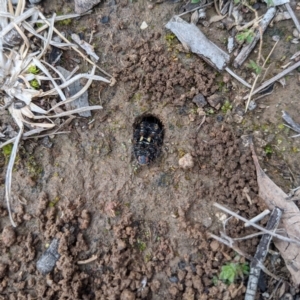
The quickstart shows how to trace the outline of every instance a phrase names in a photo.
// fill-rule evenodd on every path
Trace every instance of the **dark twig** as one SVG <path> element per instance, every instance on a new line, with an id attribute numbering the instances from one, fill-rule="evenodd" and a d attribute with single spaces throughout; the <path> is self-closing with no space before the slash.
<path id="1" fill-rule="evenodd" d="M 261 270 L 260 266 L 263 262 L 268 252 L 269 247 L 272 237 L 272 236 L 268 234 L 264 234 L 261 239 L 256 252 L 254 258 L 251 262 L 250 267 L 250 273 L 246 292 L 244 300 L 254 300 L 256 294 L 258 282 Z M 275 231 L 278 225 L 282 215 L 282 210 L 276 207 L 272 212 L 269 220 L 266 227 L 267 230 Z"/>

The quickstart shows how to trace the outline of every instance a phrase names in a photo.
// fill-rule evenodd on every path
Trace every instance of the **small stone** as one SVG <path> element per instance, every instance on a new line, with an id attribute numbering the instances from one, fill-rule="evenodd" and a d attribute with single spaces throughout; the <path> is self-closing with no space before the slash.
<path id="1" fill-rule="evenodd" d="M 101 2 L 101 0 L 75 0 L 75 12 L 80 14 L 88 11 L 94 6 Z"/>
<path id="2" fill-rule="evenodd" d="M 225 118 L 221 115 L 218 115 L 216 118 L 218 122 L 222 122 L 224 119 Z"/>
<path id="3" fill-rule="evenodd" d="M 207 101 L 206 101 L 204 96 L 200 93 L 194 97 L 192 101 L 194 103 L 199 107 L 202 108 L 206 105 L 207 105 Z"/>
<path id="4" fill-rule="evenodd" d="M 184 270 L 186 267 L 186 263 L 184 261 L 180 261 L 178 264 L 178 268 L 181 270 Z"/>
<path id="5" fill-rule="evenodd" d="M 220 245 L 217 241 L 213 240 L 215 241 L 213 241 L 210 243 L 210 247 L 213 252 L 215 252 L 219 249 Z"/>
<path id="6" fill-rule="evenodd" d="M 148 24 L 144 21 L 143 21 L 140 27 L 142 30 L 146 29 L 148 26 Z"/>
<path id="7" fill-rule="evenodd" d="M 100 21 L 101 21 L 102 24 L 105 24 L 109 22 L 110 21 L 110 17 L 108 16 L 103 16 Z"/>
<path id="8" fill-rule="evenodd" d="M 207 229 L 208 228 L 212 225 L 212 218 L 208 217 L 204 217 L 202 220 L 203 227 L 204 225 Z"/>
<path id="9" fill-rule="evenodd" d="M 60 254 L 58 253 L 59 239 L 53 239 L 49 247 L 48 248 L 42 255 L 37 262 L 36 266 L 39 272 L 45 275 L 51 272 L 54 268 L 56 264 L 60 257 Z"/>
<path id="10" fill-rule="evenodd" d="M 173 283 L 178 283 L 179 280 L 177 276 L 171 276 L 170 278 L 169 276 L 169 281 Z"/>
<path id="11" fill-rule="evenodd" d="M 8 247 L 12 246 L 16 241 L 16 234 L 12 226 L 5 226 L 2 232 L 2 240 L 5 246 Z"/>
<path id="12" fill-rule="evenodd" d="M 219 110 L 221 106 L 221 102 L 223 98 L 222 96 L 217 94 L 215 94 L 211 95 L 211 96 L 207 98 L 208 103 L 214 108 L 218 110 Z"/>
<path id="13" fill-rule="evenodd" d="M 47 148 L 52 148 L 53 144 L 50 140 L 51 139 L 47 136 L 45 137 L 41 140 L 42 145 Z"/>
<path id="14" fill-rule="evenodd" d="M 192 168 L 194 166 L 194 162 L 192 157 L 191 154 L 188 153 L 186 154 L 181 158 L 180 158 L 178 163 L 180 164 L 178 165 L 184 169 Z"/>

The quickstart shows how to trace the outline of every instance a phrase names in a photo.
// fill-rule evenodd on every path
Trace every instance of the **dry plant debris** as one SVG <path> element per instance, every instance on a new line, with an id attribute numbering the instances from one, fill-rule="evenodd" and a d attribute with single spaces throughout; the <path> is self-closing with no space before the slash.
<path id="1" fill-rule="evenodd" d="M 12 226 L 17 226 L 12 217 L 10 203 L 11 195 L 12 171 L 18 149 L 19 143 L 23 135 L 30 136 L 54 128 L 57 124 L 51 120 L 90 110 L 101 109 L 102 107 L 97 105 L 68 110 L 55 113 L 56 109 L 79 98 L 89 87 L 94 80 L 110 83 L 111 81 L 101 76 L 95 75 L 97 66 L 88 58 L 81 54 L 92 66 L 91 74 L 78 74 L 65 79 L 61 73 L 44 59 L 50 45 L 63 49 L 72 49 L 78 52 L 75 46 L 68 41 L 54 26 L 55 21 L 81 16 L 77 14 L 56 17 L 55 13 L 51 19 L 47 19 L 39 9 L 34 6 L 27 9 L 25 0 L 20 0 L 15 8 L 10 1 L 0 0 L 0 10 L 0 87 L 4 102 L 0 109 L 8 109 L 19 129 L 17 136 L 1 144 L 0 148 L 10 143 L 14 143 L 7 169 L 5 184 L 6 201 Z M 66 96 L 62 90 L 81 78 L 86 78 L 88 81 L 80 91 L 70 97 Z M 30 45 L 34 43 L 33 40 L 40 40 L 40 51 L 32 52 Z M 58 96 L 61 101 L 54 105 L 50 105 L 51 96 Z M 54 40 L 55 35 L 59 36 L 64 42 L 58 42 Z M 45 90 L 39 89 L 43 82 L 43 86 L 49 86 Z"/>
<path id="2" fill-rule="evenodd" d="M 288 195 L 277 186 L 265 173 L 260 166 L 252 142 L 250 145 L 257 174 L 257 180 L 259 188 L 259 195 L 265 202 L 270 209 L 274 209 L 276 207 L 280 208 L 283 212 L 282 218 L 280 224 L 283 228 L 287 237 L 297 239 L 300 235 L 300 214 L 299 209 L 293 201 L 287 201 Z M 286 241 L 277 238 L 274 242 L 277 249 L 279 250 L 282 257 L 285 261 L 287 267 L 290 272 L 295 285 L 300 285 L 300 278 L 298 272 L 300 268 L 300 264 L 299 245 Z"/>
<path id="3" fill-rule="evenodd" d="M 251 89 L 250 93 L 242 99 L 247 100 L 245 111 L 247 111 L 252 96 L 270 85 L 299 66 L 297 63 L 270 79 L 262 83 L 260 87 L 256 88 L 259 78 L 265 78 L 260 74 L 269 58 L 265 59 L 262 68 L 260 65 L 262 57 L 263 34 L 269 25 L 273 26 L 274 23 L 291 18 L 296 26 L 297 36 L 299 36 L 300 24 L 288 1 L 284 0 L 272 1 L 271 2 L 265 1 L 268 5 L 267 11 L 259 17 L 257 10 L 247 1 L 243 0 L 234 2 L 228 1 L 225 5 L 223 1 L 215 1 L 198 7 L 183 13 L 175 16 L 166 24 L 166 28 L 171 30 L 181 42 L 184 48 L 197 54 L 208 63 L 219 71 L 225 70 L 242 84 Z M 236 68 L 240 68 L 249 56 L 259 41 L 259 45 L 257 59 L 254 63 L 259 71 L 253 84 L 251 85 L 229 68 L 230 55 L 239 43 L 240 50 L 235 51 L 233 65 Z M 207 27 L 210 23 L 222 21 L 223 26 L 228 30 L 228 53 L 223 50 L 216 45 L 200 31 L 199 27 L 196 26 L 198 22 Z M 214 4 L 217 14 L 211 17 L 209 21 L 201 22 L 200 14 L 204 11 L 203 18 L 206 18 L 205 7 Z M 247 10 L 255 15 L 251 21 L 247 22 L 244 19 L 243 10 Z M 192 13 L 190 24 L 179 17 L 188 13 Z M 270 56 L 274 49 L 272 49 L 268 57 Z M 287 10 L 282 12 L 283 7 Z M 299 42 L 295 39 L 295 43 Z"/>

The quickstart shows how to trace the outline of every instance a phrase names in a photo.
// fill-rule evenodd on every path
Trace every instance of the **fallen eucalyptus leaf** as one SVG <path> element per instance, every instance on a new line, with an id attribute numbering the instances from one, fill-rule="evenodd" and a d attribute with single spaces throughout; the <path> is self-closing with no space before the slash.
<path id="1" fill-rule="evenodd" d="M 250 146 L 252 153 L 253 159 L 256 169 L 257 177 L 257 181 L 259 188 L 259 196 L 263 199 L 270 210 L 272 210 L 276 207 L 279 207 L 284 212 L 281 220 L 281 226 L 285 231 L 287 236 L 291 238 L 298 239 L 300 236 L 300 212 L 295 202 L 285 200 L 289 196 L 271 180 L 260 167 L 254 148 L 253 144 L 251 141 Z M 300 268 L 300 250 L 298 245 L 277 239 L 272 240 L 276 247 L 280 252 L 292 277 L 292 280 L 296 286 L 300 284 L 300 278 L 299 274 Z"/>

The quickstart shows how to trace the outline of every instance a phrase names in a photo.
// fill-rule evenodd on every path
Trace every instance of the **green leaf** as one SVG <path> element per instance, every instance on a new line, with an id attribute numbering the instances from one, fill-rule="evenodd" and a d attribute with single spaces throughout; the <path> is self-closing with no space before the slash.
<path id="1" fill-rule="evenodd" d="M 270 7 L 274 6 L 274 4 L 273 0 L 264 0 L 264 2 L 268 5 L 266 6 Z"/>
<path id="2" fill-rule="evenodd" d="M 192 5 L 193 4 L 196 4 L 200 2 L 202 0 L 191 0 Z"/>
<path id="3" fill-rule="evenodd" d="M 33 87 L 35 89 L 39 89 L 40 87 L 39 82 L 35 79 L 31 80 L 30 83 L 31 87 Z"/>
<path id="4" fill-rule="evenodd" d="M 246 68 L 247 67 L 251 69 L 258 75 L 261 73 L 262 69 L 255 61 L 251 60 L 250 60 L 248 64 L 246 64 Z"/>
<path id="5" fill-rule="evenodd" d="M 29 67 L 27 71 L 30 73 L 35 75 L 39 73 L 39 69 L 34 65 L 33 65 L 29 66 Z"/>
<path id="6" fill-rule="evenodd" d="M 226 284 L 230 284 L 234 282 L 238 277 L 243 277 L 243 275 L 248 275 L 249 273 L 249 267 L 247 263 L 243 264 L 233 263 L 229 263 L 229 264 L 222 266 L 220 276 L 219 274 L 219 279 L 226 283 Z"/>
<path id="7" fill-rule="evenodd" d="M 246 41 L 248 43 L 249 43 L 253 40 L 254 36 L 254 32 L 250 29 L 247 29 L 241 32 L 236 35 L 236 40 L 240 43 L 242 43 Z"/>

